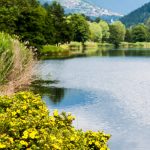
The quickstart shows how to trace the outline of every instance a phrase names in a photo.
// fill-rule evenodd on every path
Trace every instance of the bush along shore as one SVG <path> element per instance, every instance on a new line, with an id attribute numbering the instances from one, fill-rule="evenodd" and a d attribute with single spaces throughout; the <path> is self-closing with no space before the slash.
<path id="1" fill-rule="evenodd" d="M 109 150 L 107 143 L 111 136 L 102 132 L 95 132 L 89 131 L 83 132 L 82 130 L 78 130 L 73 127 L 72 122 L 75 118 L 69 113 L 67 114 L 63 111 L 60 115 L 56 109 L 51 116 L 48 110 L 38 95 L 34 95 L 28 92 L 22 92 L 9 96 L 1 96 L 0 99 L 0 149 L 6 149 L 17 150 L 21 149 L 32 150 L 71 150 L 75 149 L 80 150 Z"/>
<path id="2" fill-rule="evenodd" d="M 5 33 L 1 32 L 0 35 L 0 95 L 6 93 L 4 94 L 13 93 L 15 89 L 16 88 L 17 88 L 23 84 L 28 84 L 31 78 L 33 67 L 33 65 L 34 63 L 32 50 L 27 48 L 24 44 L 20 43 L 17 37 L 12 38 L 11 36 Z"/>

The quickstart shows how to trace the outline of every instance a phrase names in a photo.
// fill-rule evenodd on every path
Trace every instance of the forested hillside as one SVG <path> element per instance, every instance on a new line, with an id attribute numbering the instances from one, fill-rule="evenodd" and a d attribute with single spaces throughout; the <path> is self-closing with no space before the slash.
<path id="1" fill-rule="evenodd" d="M 148 3 L 147 3 L 141 7 L 132 12 L 125 16 L 120 19 L 127 27 L 128 25 L 128 27 L 136 24 L 145 22 L 150 16 L 150 2 Z"/>

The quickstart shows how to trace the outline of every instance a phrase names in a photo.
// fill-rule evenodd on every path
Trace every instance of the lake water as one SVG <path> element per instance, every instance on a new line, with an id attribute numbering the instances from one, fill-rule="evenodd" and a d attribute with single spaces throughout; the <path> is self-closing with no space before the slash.
<path id="1" fill-rule="evenodd" d="M 109 142 L 109 146 L 111 150 L 149 150 L 150 134 L 150 57 L 105 57 L 93 56 L 91 57 L 75 58 L 71 59 L 57 60 L 47 60 L 43 61 L 37 66 L 38 70 L 36 76 L 41 80 L 34 84 L 36 92 L 40 93 L 50 110 L 57 109 L 61 112 L 62 111 L 70 112 L 77 117 L 74 123 L 75 127 L 85 130 L 89 130 L 90 129 L 95 131 L 99 130 L 103 130 L 107 133 L 110 133 L 112 136 Z"/>

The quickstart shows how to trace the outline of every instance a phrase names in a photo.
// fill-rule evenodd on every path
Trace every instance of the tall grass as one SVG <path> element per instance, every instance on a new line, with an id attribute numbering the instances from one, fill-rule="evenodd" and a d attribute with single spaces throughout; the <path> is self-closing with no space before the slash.
<path id="1" fill-rule="evenodd" d="M 32 68 L 34 62 L 33 57 L 32 51 L 28 49 L 25 45 L 19 42 L 20 41 L 16 39 L 7 34 L 2 32 L 1 34 L 0 32 L 0 94 L 5 91 L 14 91 L 14 89 L 23 84 L 27 84 L 28 81 L 31 76 Z"/>
<path id="2" fill-rule="evenodd" d="M 7 77 L 11 70 L 13 66 L 13 57 L 14 57 L 12 49 L 14 48 L 11 46 L 14 46 L 10 43 L 12 43 L 12 40 L 10 36 L 6 34 L 2 33 L 0 33 L 0 84 L 4 84 L 2 83 L 6 82 Z"/>

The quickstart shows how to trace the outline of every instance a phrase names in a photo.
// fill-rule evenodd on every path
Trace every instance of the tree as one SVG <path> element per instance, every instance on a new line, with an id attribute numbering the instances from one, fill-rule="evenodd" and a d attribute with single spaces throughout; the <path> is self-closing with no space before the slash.
<path id="1" fill-rule="evenodd" d="M 13 0 L 3 0 L 3 1 L 1 0 L 0 3 L 0 31 L 2 31 L 6 32 L 10 34 L 13 34 L 16 28 L 15 22 L 18 18 L 19 12 L 18 13 L 19 9 L 18 11 L 17 1 L 15 0 L 11 1 Z"/>
<path id="2" fill-rule="evenodd" d="M 148 30 L 147 27 L 143 24 L 139 24 L 135 26 L 132 28 L 132 38 L 133 42 L 142 42 L 147 41 L 148 36 L 147 32 L 148 34 Z"/>
<path id="3" fill-rule="evenodd" d="M 145 27 L 146 26 L 148 30 L 147 35 L 147 41 L 150 41 L 150 18 L 148 18 L 145 23 Z"/>
<path id="4" fill-rule="evenodd" d="M 90 37 L 91 41 L 97 42 L 101 42 L 102 38 L 102 28 L 99 26 L 100 25 L 95 22 L 91 23 L 90 21 L 89 23 L 90 33 Z"/>
<path id="5" fill-rule="evenodd" d="M 103 42 L 108 41 L 110 35 L 109 30 L 109 26 L 107 22 L 102 20 L 100 20 L 99 24 L 102 29 L 102 40 Z"/>
<path id="6" fill-rule="evenodd" d="M 43 35 L 43 31 L 45 19 L 44 14 L 45 16 L 45 11 L 43 7 L 36 1 L 38 0 L 1 0 L 0 3 L 0 30 L 6 32 L 10 34 L 15 34 L 19 36 L 22 41 L 29 41 L 31 45 L 35 46 L 44 44 L 45 42 L 44 36 Z"/>
<path id="7" fill-rule="evenodd" d="M 74 14 L 72 15 L 71 15 L 70 19 L 72 28 L 73 36 L 73 40 L 75 41 L 82 42 L 84 45 L 84 42 L 88 40 L 89 38 L 90 33 L 89 26 L 86 20 L 82 15 L 78 14 Z"/>
<path id="8" fill-rule="evenodd" d="M 115 47 L 118 47 L 120 43 L 120 42 L 124 41 L 126 30 L 124 24 L 123 24 L 119 21 L 117 21 L 113 23 L 110 25 L 110 33 L 109 42 L 115 45 Z"/>
<path id="9" fill-rule="evenodd" d="M 49 6 L 47 10 L 48 12 L 48 17 L 51 18 L 51 24 L 49 25 L 53 26 L 53 31 L 52 35 L 48 35 L 51 36 L 52 36 L 54 44 L 64 43 L 66 42 L 68 38 L 67 23 L 66 21 L 63 7 L 58 3 L 55 1 L 50 5 Z"/>
<path id="10" fill-rule="evenodd" d="M 99 23 L 101 20 L 100 16 L 99 18 L 98 16 L 95 20 L 96 23 Z"/>
<path id="11" fill-rule="evenodd" d="M 125 41 L 128 42 L 132 42 L 132 30 L 131 29 L 127 29 L 126 32 L 125 37 Z"/>
<path id="12" fill-rule="evenodd" d="M 17 28 L 15 32 L 15 34 L 19 35 L 22 40 L 25 41 L 29 41 L 30 45 L 37 47 L 41 47 L 39 46 L 46 44 L 45 38 L 44 35 L 45 20 L 46 12 L 44 8 L 40 6 L 34 8 L 26 10 L 27 11 L 22 11 L 18 18 L 18 21 L 16 23 Z"/>
<path id="13" fill-rule="evenodd" d="M 150 31 L 150 18 L 149 18 L 145 21 L 145 25 Z"/>

